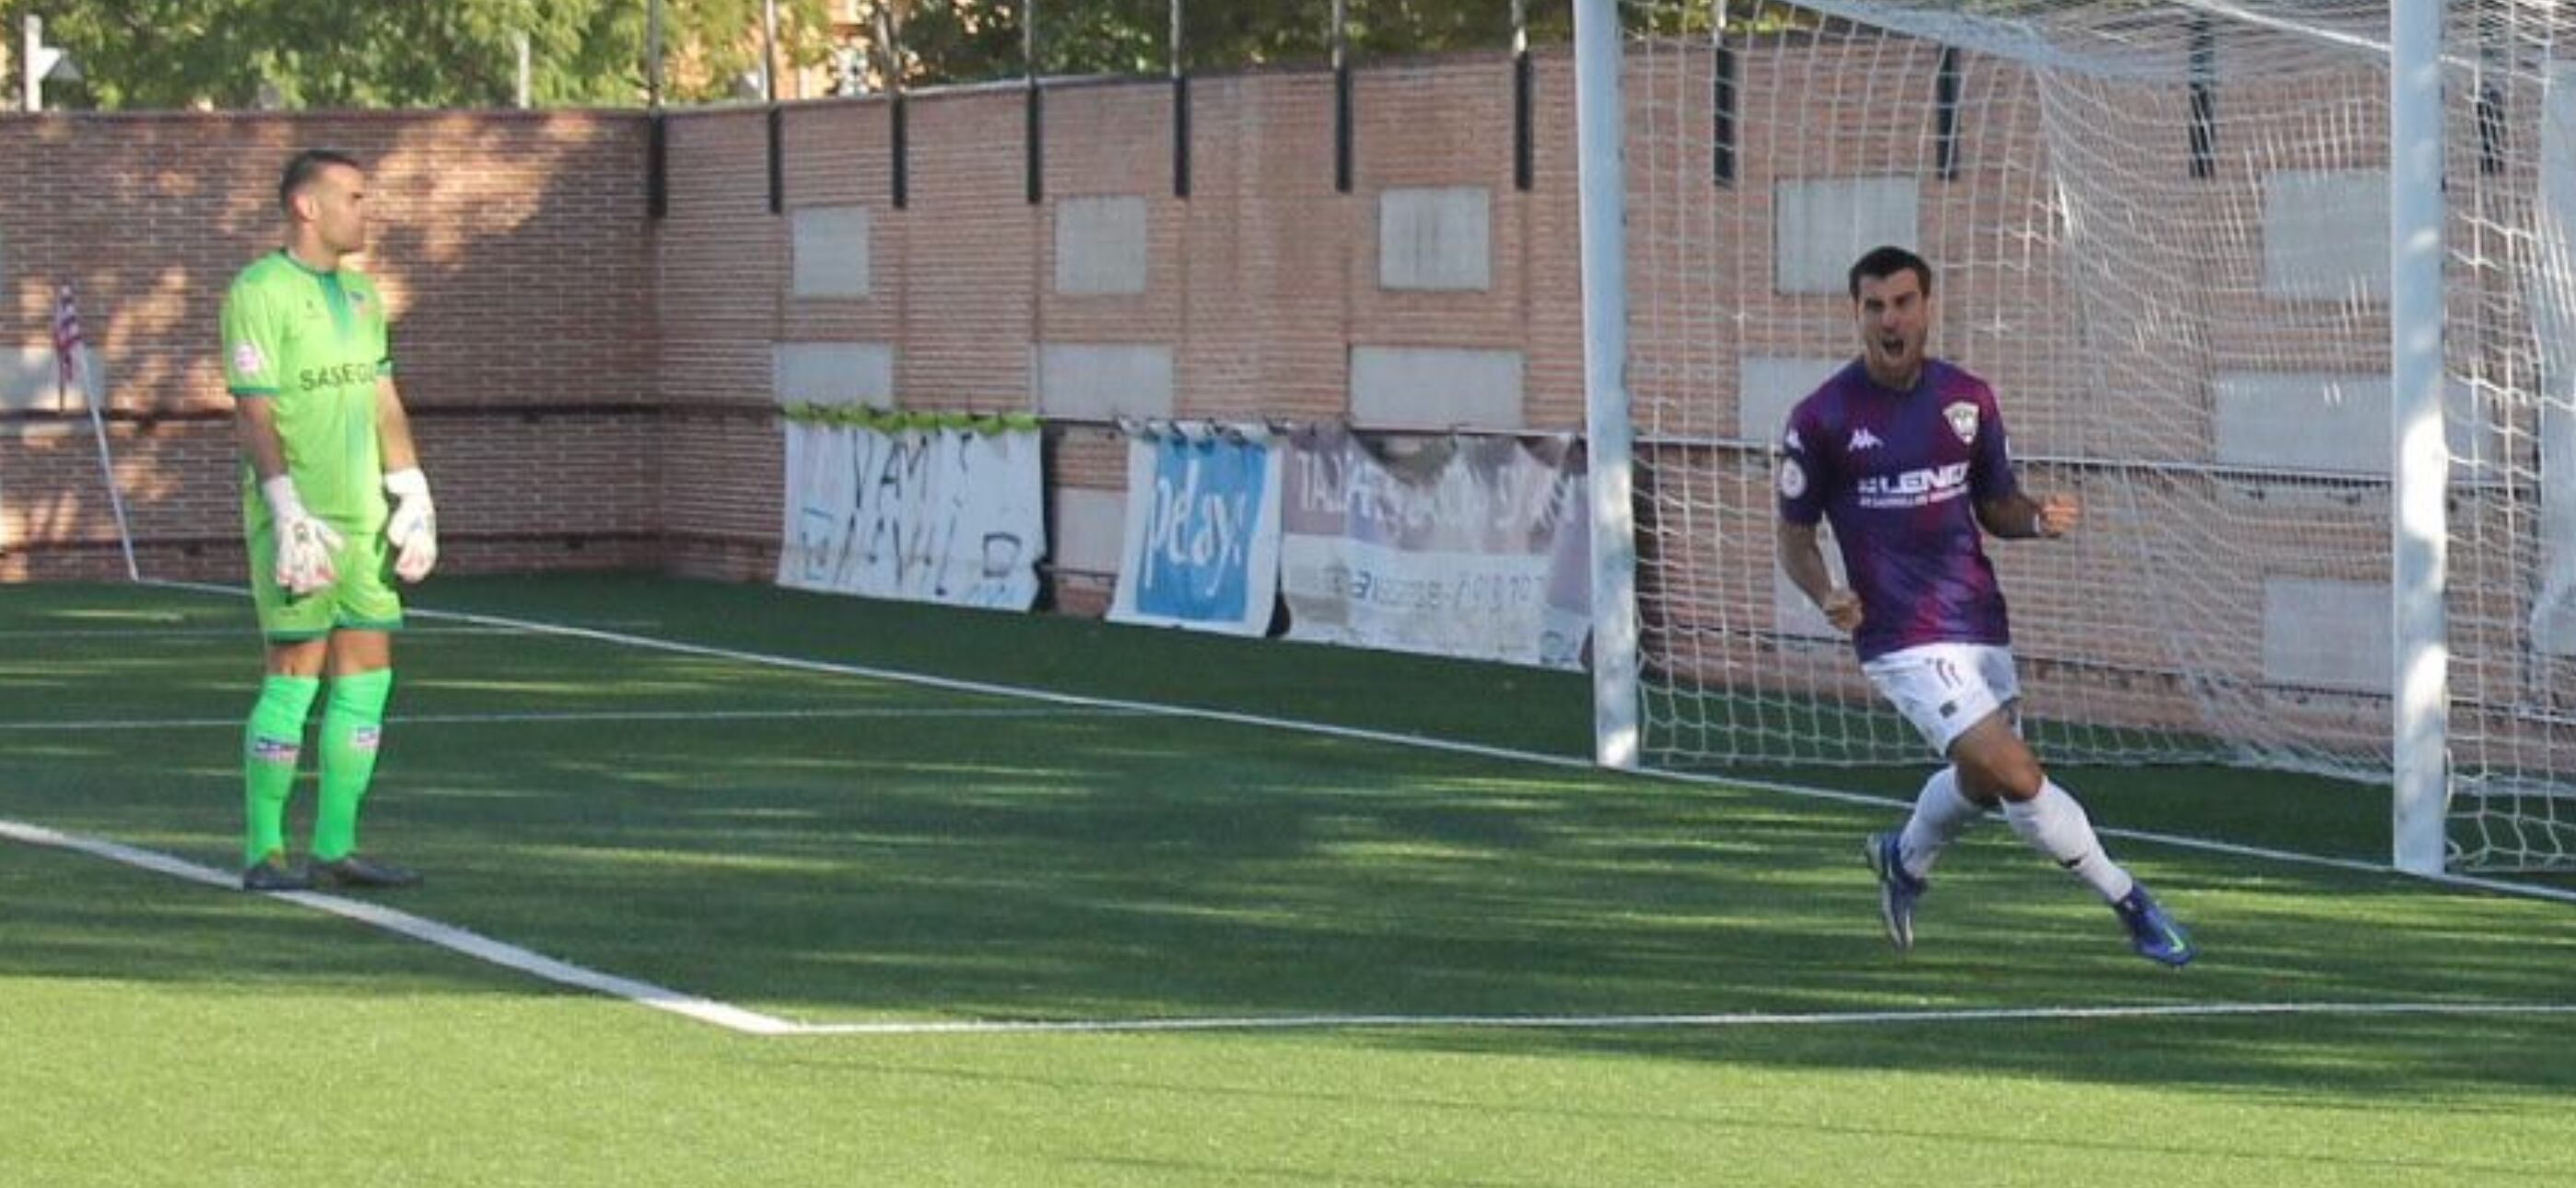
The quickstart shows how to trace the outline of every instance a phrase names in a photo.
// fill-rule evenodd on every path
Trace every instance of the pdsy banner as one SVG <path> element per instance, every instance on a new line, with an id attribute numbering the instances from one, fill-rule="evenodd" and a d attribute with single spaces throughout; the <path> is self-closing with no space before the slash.
<path id="1" fill-rule="evenodd" d="M 1116 621 L 1258 636 L 1267 630 L 1276 602 L 1280 503 L 1280 456 L 1262 428 L 1167 427 L 1130 437 L 1127 509 L 1118 583 L 1109 618 Z"/>
<path id="2" fill-rule="evenodd" d="M 1400 454 L 1375 450 L 1341 427 L 1317 427 L 1294 436 L 1284 478 L 1280 583 L 1291 617 L 1290 638 L 1578 669 L 1590 625 L 1588 503 L 1582 447 L 1569 438 L 1448 437 Z"/>
<path id="3" fill-rule="evenodd" d="M 1021 611 L 1034 605 L 1038 584 L 1036 564 L 1046 551 L 1041 489 L 1040 436 L 1034 418 L 967 418 L 801 407 L 787 410 L 784 538 L 776 581 L 784 587 Z"/>

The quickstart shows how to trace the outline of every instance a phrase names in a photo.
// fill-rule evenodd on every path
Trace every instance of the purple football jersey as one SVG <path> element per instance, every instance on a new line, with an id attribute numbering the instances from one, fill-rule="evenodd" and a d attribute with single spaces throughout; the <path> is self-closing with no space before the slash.
<path id="1" fill-rule="evenodd" d="M 1932 642 L 2009 644 L 2008 613 L 1973 510 L 1977 503 L 2010 496 L 2018 488 L 1992 389 L 1975 375 L 1942 360 L 1929 358 L 1914 389 L 1899 393 L 1874 383 L 1857 359 L 1793 408 L 1777 477 L 1779 515 L 1801 525 L 1829 519 L 1841 551 L 1848 581 L 1863 605 L 1863 622 L 1853 639 L 1861 660 Z"/>

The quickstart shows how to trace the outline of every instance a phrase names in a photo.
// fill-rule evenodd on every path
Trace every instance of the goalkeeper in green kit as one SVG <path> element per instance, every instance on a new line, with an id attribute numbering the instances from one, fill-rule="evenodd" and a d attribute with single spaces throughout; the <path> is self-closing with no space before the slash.
<path id="1" fill-rule="evenodd" d="M 367 245 L 365 173 L 355 160 L 339 153 L 310 149 L 289 160 L 278 190 L 287 223 L 287 245 L 247 266 L 231 284 L 222 309 L 222 345 L 244 461 L 243 511 L 257 617 L 267 646 L 265 677 L 246 726 L 246 822 L 244 889 L 283 892 L 321 886 L 394 887 L 419 882 L 418 874 L 357 853 L 357 821 L 375 766 L 392 679 L 391 633 L 402 626 L 402 607 L 392 581 L 418 582 L 438 559 L 434 510 L 393 376 L 384 304 L 373 282 L 341 262 Z M 318 734 L 320 787 L 309 865 L 290 864 L 285 833 L 286 806 L 296 779 L 308 715 L 328 676 L 328 693 Z"/>

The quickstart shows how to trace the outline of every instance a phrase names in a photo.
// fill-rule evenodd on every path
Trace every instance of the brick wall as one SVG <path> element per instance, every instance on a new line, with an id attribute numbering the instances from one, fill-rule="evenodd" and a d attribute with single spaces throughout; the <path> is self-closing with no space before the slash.
<path id="1" fill-rule="evenodd" d="M 109 378 L 113 442 L 147 572 L 162 576 L 238 578 L 240 563 L 237 460 L 215 344 L 221 297 L 234 272 L 282 239 L 274 192 L 279 168 L 297 147 L 338 146 L 371 164 L 372 250 L 358 263 L 379 280 L 394 317 L 398 376 L 443 506 L 445 563 L 460 569 L 652 564 L 658 561 L 660 441 L 655 410 L 655 284 L 644 208 L 642 120 L 626 113 L 52 115 L 0 121 L 0 345 L 43 347 L 54 284 L 75 285 L 88 334 Z M 85 421 L 61 419 L 47 407 L 10 413 L 0 439 L 0 578 L 96 576 L 122 571 Z"/>
<path id="2" fill-rule="evenodd" d="M 0 120 L 0 344 L 42 345 L 51 283 L 73 281 L 111 371 L 119 468 L 152 573 L 233 577 L 239 568 L 231 426 L 211 343 L 224 282 L 276 238 L 274 173 L 292 147 L 331 143 L 373 162 L 379 234 L 368 262 L 395 309 L 401 380 L 441 495 L 449 565 L 466 569 L 638 564 L 752 579 L 772 572 L 779 534 L 781 443 L 769 387 L 776 343 L 890 342 L 897 403 L 922 410 L 1028 409 L 1034 344 L 1135 341 L 1169 346 L 1179 416 L 1313 420 L 1344 416 L 1354 346 L 1438 346 L 1522 351 L 1528 425 L 1579 430 L 1583 403 L 1571 64 L 1552 52 L 1537 57 L 1534 188 L 1513 186 L 1510 61 L 1496 54 L 1371 64 L 1358 74 L 1353 193 L 1334 189 L 1332 76 L 1289 71 L 1194 79 L 1191 194 L 1174 197 L 1167 82 L 1065 85 L 1047 92 L 1043 201 L 1026 200 L 1023 92 L 1007 87 L 918 96 L 909 101 L 909 203 L 893 205 L 891 102 L 882 97 L 789 105 L 782 113 L 784 215 L 770 212 L 766 112 L 745 108 L 671 114 L 667 218 L 647 217 L 641 113 L 53 116 Z M 1849 308 L 1840 295 L 1773 291 L 1774 184 L 1882 172 L 1923 176 L 1923 226 L 1950 314 L 1934 344 L 1998 381 L 2023 452 L 2193 462 L 2209 456 L 2208 367 L 2272 358 L 2365 370 L 2385 366 L 2384 315 L 2261 300 L 2258 251 L 2220 241 L 2179 259 L 2121 240 L 2135 225 L 2092 225 L 2082 253 L 2052 238 L 2047 104 L 2095 103 L 2101 136 L 2056 147 L 2103 153 L 2102 176 L 2179 149 L 2187 117 L 2180 92 L 2128 101 L 2052 92 L 1995 59 L 1967 58 L 1959 177 L 1928 180 L 1930 49 L 1910 43 L 1818 40 L 1743 63 L 1739 176 L 1714 186 L 1695 138 L 1712 122 L 1707 56 L 1632 56 L 1630 150 L 1631 387 L 1639 406 L 1648 555 L 1650 637 L 1739 639 L 1722 663 L 1769 664 L 1768 476 L 1758 441 L 1740 440 L 1741 360 L 1849 353 Z M 2162 662 L 2154 558 L 2216 554 L 2190 613 L 2256 639 L 2266 576 L 2384 572 L 2378 507 L 2269 508 L 2199 490 L 2151 492 L 2130 512 L 2094 476 L 2102 534 L 2061 550 L 2005 550 L 2001 563 L 2037 655 L 2085 651 L 2112 666 Z M 117 564 L 80 424 L 37 410 L 0 424 L 0 578 L 104 574 Z M 1377 284 L 1378 194 L 1418 186 L 1482 186 L 1491 198 L 1491 284 L 1482 292 L 1388 292 Z M 2233 145 L 2376 144 L 2369 73 L 2334 80 L 2246 80 L 2228 93 Z M 1054 293 L 1054 203 L 1127 194 L 1144 203 L 1148 283 L 1137 295 Z M 868 296 L 801 300 L 790 292 L 790 217 L 798 209 L 867 206 L 873 275 Z M 1121 490 L 1124 447 L 1107 426 L 1057 422 L 1045 454 L 1052 489 Z M 2223 154 L 2218 178 L 2126 215 L 2246 232 L 2247 157 Z M 1097 609 L 1103 575 L 1054 574 L 1059 607 Z M 2111 336 L 2120 304 L 2148 291 L 2184 299 Z M 2369 166 L 2369 148 L 2281 158 L 2300 169 Z M 2157 367 L 2174 340 L 2206 346 L 2200 370 Z M 2172 269 L 2141 289 L 2105 260 Z M 2192 663 L 2244 669 L 2244 649 Z M 2206 525 L 2161 509 L 2210 508 Z"/>
<path id="3" fill-rule="evenodd" d="M 765 114 L 753 108 L 678 112 L 669 117 L 668 217 L 647 218 L 640 113 L 473 113 L 60 115 L 0 122 L 0 341 L 41 346 L 51 283 L 74 282 L 112 379 L 115 442 L 153 572 L 228 577 L 238 566 L 231 426 L 211 343 L 223 285 L 242 264 L 275 243 L 274 173 L 294 147 L 328 143 L 372 164 L 375 248 L 365 260 L 394 307 L 401 381 L 447 512 L 448 564 L 460 569 L 645 561 L 692 572 L 758 575 L 774 563 L 781 455 L 768 387 L 775 342 L 892 341 L 900 403 L 915 408 L 994 410 L 1029 407 L 1031 343 L 1133 340 L 1171 345 L 1179 413 L 1194 417 L 1324 419 L 1344 415 L 1351 347 L 1437 345 L 1524 351 L 1528 417 L 1538 429 L 1578 429 L 1582 403 L 1570 64 L 1559 54 L 1539 58 L 1535 188 L 1512 187 L 1509 59 L 1474 56 L 1373 65 L 1358 76 L 1354 192 L 1334 190 L 1331 75 L 1291 71 L 1194 80 L 1191 196 L 1172 196 L 1169 88 L 1162 82 L 1068 86 L 1047 95 L 1044 202 L 1026 202 L 1022 94 L 1010 87 L 913 98 L 908 207 L 891 204 L 889 103 L 884 98 L 791 105 L 783 116 L 785 207 L 865 204 L 872 214 L 873 293 L 803 301 L 789 295 L 788 219 L 769 213 Z M 68 423 L 34 412 L 0 434 L 0 575 L 104 573 L 113 533 Z M 1376 285 L 1375 219 L 1381 189 L 1479 184 L 1492 196 L 1492 286 L 1483 293 L 1387 293 Z M 1147 202 L 1148 288 L 1133 297 L 1053 294 L 1053 202 L 1102 194 L 1137 194 Z M 1098 491 L 1123 486 L 1123 449 L 1101 426 L 1052 426 L 1050 482 Z"/>
<path id="4" fill-rule="evenodd" d="M 1193 80 L 1190 196 L 1173 196 L 1170 86 L 1162 81 L 1058 87 L 1045 96 L 1043 201 L 1026 201 L 1024 94 L 1012 87 L 915 97 L 908 103 L 909 203 L 891 202 L 891 103 L 882 97 L 791 106 L 783 117 L 785 208 L 863 204 L 871 211 L 872 294 L 865 298 L 796 299 L 788 294 L 787 218 L 767 215 L 763 125 L 757 112 L 690 113 L 673 116 L 671 214 L 660 226 L 662 384 L 667 399 L 706 403 L 705 415 L 667 425 L 672 484 L 694 492 L 665 525 L 690 541 L 670 558 L 682 570 L 738 573 L 774 564 L 780 451 L 775 432 L 744 434 L 727 417 L 765 417 L 771 341 L 895 342 L 897 402 L 909 408 L 983 411 L 1032 408 L 1031 345 L 1042 342 L 1148 342 L 1170 346 L 1179 416 L 1313 421 L 1345 416 L 1352 346 L 1448 346 L 1525 351 L 1527 406 L 1533 426 L 1560 431 L 1581 427 L 1582 383 L 1570 64 L 1558 55 L 1541 59 L 1536 187 L 1513 189 L 1509 58 L 1496 54 L 1374 66 L 1358 76 L 1354 191 L 1334 189 L 1332 75 L 1305 70 Z M 1383 188 L 1481 184 L 1492 195 L 1493 285 L 1484 293 L 1387 293 L 1377 286 L 1376 201 Z M 1141 295 L 1055 294 L 1052 217 L 1059 199 L 1130 195 L 1145 201 L 1149 282 Z M 1047 476 L 1053 488 L 1123 489 L 1124 444 L 1104 426 L 1051 424 Z M 1093 606 L 1103 575 L 1060 575 L 1066 606 Z M 706 465 L 720 458 L 727 469 L 721 497 L 710 496 Z"/>

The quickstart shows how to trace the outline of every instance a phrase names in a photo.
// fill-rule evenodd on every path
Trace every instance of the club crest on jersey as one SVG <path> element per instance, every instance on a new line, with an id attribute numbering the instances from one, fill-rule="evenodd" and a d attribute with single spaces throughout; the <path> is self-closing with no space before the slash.
<path id="1" fill-rule="evenodd" d="M 265 372 L 266 362 L 264 355 L 255 343 L 245 341 L 236 346 L 233 356 L 233 366 L 236 371 L 246 376 L 258 375 Z"/>
<path id="2" fill-rule="evenodd" d="M 1807 477 L 1801 464 L 1794 458 L 1782 459 L 1778 470 L 1777 479 L 1778 490 L 1783 497 L 1793 500 L 1802 497 L 1807 488 Z"/>
<path id="3" fill-rule="evenodd" d="M 1943 410 L 1943 414 L 1956 435 L 1963 444 L 1973 444 L 1978 428 L 1980 417 L 1977 407 L 1971 402 L 1963 401 L 1947 405 Z"/>

